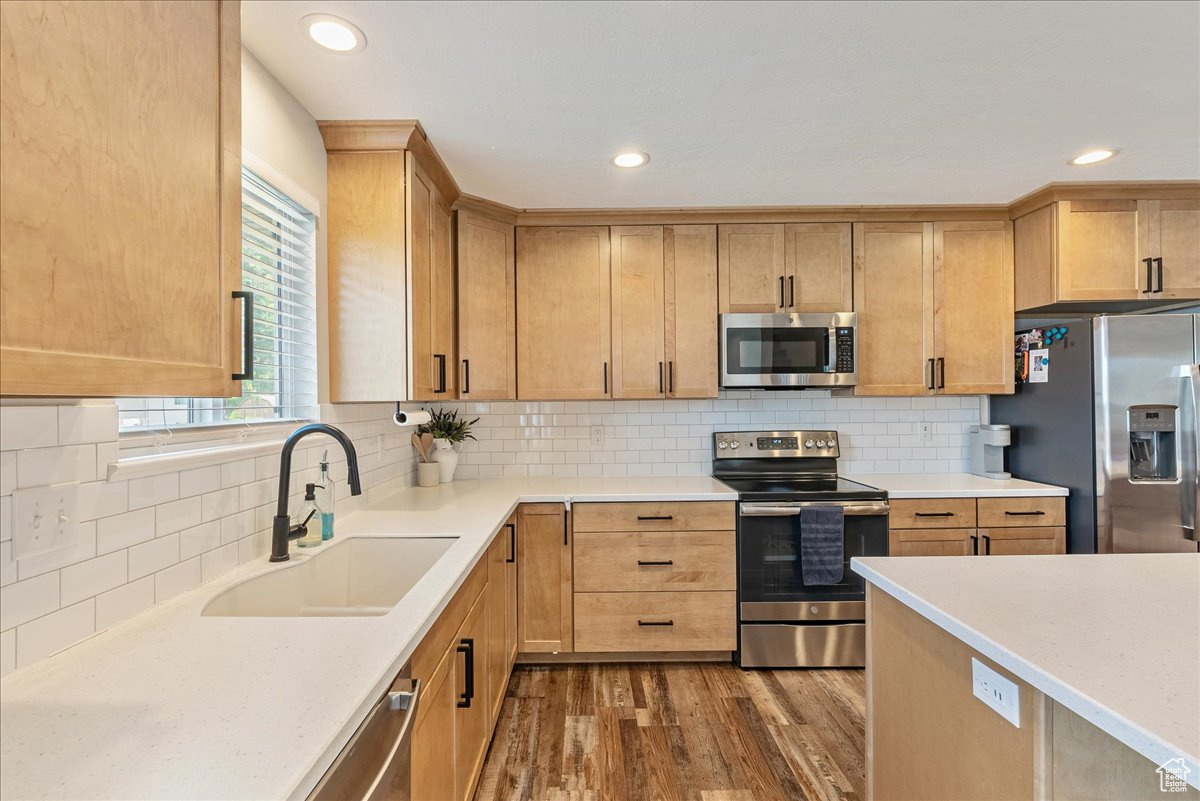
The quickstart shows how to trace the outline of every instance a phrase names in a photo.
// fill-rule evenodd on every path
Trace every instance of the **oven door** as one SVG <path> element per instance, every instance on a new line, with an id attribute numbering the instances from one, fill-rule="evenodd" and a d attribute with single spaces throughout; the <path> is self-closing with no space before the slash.
<path id="1" fill-rule="evenodd" d="M 837 372 L 837 332 L 840 318 L 846 315 L 729 314 L 721 316 L 721 346 L 720 350 L 722 387 L 788 387 L 853 385 L 851 374 Z"/>
<path id="2" fill-rule="evenodd" d="M 739 599 L 742 620 L 814 620 L 862 619 L 861 606 L 865 596 L 865 581 L 850 569 L 850 559 L 859 556 L 886 556 L 888 551 L 888 504 L 886 500 L 875 501 L 754 503 L 740 503 L 737 538 L 738 542 Z M 841 506 L 844 511 L 844 573 L 842 581 L 835 585 L 808 586 L 802 581 L 800 511 L 803 506 Z"/>

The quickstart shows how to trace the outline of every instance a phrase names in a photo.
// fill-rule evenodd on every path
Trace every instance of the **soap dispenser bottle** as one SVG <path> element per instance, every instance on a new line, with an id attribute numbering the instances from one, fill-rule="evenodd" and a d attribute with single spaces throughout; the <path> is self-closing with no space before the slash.
<path id="1" fill-rule="evenodd" d="M 334 535 L 334 507 L 336 492 L 336 484 L 329 474 L 328 451 L 325 451 L 320 464 L 320 483 L 317 487 L 317 504 L 320 508 L 321 530 L 321 537 L 323 541 L 331 540 Z"/>
<path id="2" fill-rule="evenodd" d="M 319 518 L 321 511 L 316 500 L 316 491 L 317 485 L 309 482 L 306 486 L 303 506 L 301 510 L 301 520 L 300 525 L 304 530 L 297 543 L 301 547 L 311 547 L 323 544 L 319 520 L 313 520 L 314 516 Z"/>

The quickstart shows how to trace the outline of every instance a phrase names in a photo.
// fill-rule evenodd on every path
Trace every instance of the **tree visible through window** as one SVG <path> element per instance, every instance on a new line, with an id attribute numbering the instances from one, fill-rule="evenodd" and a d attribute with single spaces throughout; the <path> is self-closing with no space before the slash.
<path id="1" fill-rule="evenodd" d="M 316 416 L 317 388 L 315 297 L 315 215 L 245 166 L 242 171 L 242 284 L 253 293 L 253 380 L 242 381 L 242 395 L 232 398 L 127 398 L 118 400 L 120 428 L 123 432 L 283 420 L 309 419 Z"/>

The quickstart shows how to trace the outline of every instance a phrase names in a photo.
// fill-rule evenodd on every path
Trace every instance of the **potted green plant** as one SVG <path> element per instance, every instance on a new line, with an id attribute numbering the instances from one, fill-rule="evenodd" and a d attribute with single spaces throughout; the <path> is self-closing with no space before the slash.
<path id="1" fill-rule="evenodd" d="M 418 434 L 430 433 L 434 438 L 434 452 L 431 459 L 439 464 L 441 483 L 447 483 L 452 481 L 459 459 L 459 448 L 468 439 L 476 439 L 472 433 L 472 427 L 479 419 L 468 420 L 459 417 L 458 411 L 454 409 L 429 410 L 430 422 L 418 426 Z"/>

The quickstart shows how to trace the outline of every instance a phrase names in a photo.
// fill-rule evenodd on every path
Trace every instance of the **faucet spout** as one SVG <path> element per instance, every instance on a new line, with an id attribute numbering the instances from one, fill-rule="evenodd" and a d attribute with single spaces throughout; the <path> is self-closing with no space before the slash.
<path id="1" fill-rule="evenodd" d="M 280 562 L 290 560 L 288 545 L 291 533 L 290 517 L 288 513 L 288 504 L 292 455 L 297 443 L 307 435 L 317 433 L 325 434 L 335 439 L 342 447 L 346 455 L 348 468 L 348 481 L 352 495 L 361 495 L 361 484 L 356 452 L 353 443 L 345 433 L 334 426 L 322 423 L 313 423 L 301 427 L 292 432 L 283 445 L 280 460 L 279 491 L 276 515 L 273 520 L 270 562 Z"/>

